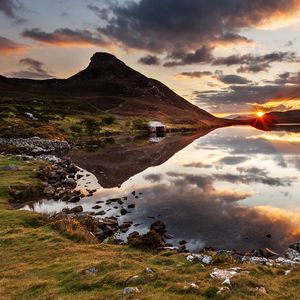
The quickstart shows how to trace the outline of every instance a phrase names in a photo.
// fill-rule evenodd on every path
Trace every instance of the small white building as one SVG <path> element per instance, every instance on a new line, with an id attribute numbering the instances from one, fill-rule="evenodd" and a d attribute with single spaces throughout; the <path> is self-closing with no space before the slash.
<path id="1" fill-rule="evenodd" d="M 160 122 L 158 121 L 150 121 L 148 124 L 149 131 L 154 133 L 161 132 L 165 132 L 166 130 L 166 126 Z"/>

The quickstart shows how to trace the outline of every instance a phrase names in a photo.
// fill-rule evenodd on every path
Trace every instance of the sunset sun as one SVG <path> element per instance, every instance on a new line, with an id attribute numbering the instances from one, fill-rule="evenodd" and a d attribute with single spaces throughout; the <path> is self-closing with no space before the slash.
<path id="1" fill-rule="evenodd" d="M 264 116 L 265 113 L 261 111 L 259 111 L 255 114 L 258 115 L 256 116 L 260 118 Z"/>

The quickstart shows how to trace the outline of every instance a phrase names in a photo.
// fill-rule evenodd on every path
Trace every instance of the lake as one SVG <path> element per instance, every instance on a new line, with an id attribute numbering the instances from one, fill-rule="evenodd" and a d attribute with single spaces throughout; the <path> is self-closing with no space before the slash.
<path id="1" fill-rule="evenodd" d="M 117 137 L 108 140 L 106 144 L 92 151 L 74 150 L 69 155 L 81 169 L 80 173 L 84 175 L 78 182 L 78 189 L 97 189 L 93 196 L 84 198 L 78 203 L 67 205 L 59 201 L 40 201 L 24 208 L 49 213 L 56 212 L 67 206 L 82 205 L 86 211 L 99 211 L 92 208 L 97 201 L 104 201 L 111 198 L 128 197 L 122 205 L 116 202 L 109 205 L 101 203 L 101 210 L 106 210 L 106 216 L 118 214 L 121 221 L 131 221 L 135 224 L 128 233 L 133 231 L 146 232 L 153 220 L 162 220 L 166 223 L 168 232 L 175 237 L 169 241 L 174 244 L 183 239 L 188 241 L 188 248 L 194 252 L 201 248 L 211 246 L 217 249 L 234 249 L 245 251 L 267 246 L 275 251 L 281 252 L 292 242 L 300 240 L 300 132 L 296 127 L 291 130 L 261 131 L 247 126 L 222 128 L 190 135 L 169 135 L 165 138 L 152 139 L 123 137 Z M 119 213 L 121 207 L 127 208 L 129 204 L 136 204 L 124 216 Z"/>

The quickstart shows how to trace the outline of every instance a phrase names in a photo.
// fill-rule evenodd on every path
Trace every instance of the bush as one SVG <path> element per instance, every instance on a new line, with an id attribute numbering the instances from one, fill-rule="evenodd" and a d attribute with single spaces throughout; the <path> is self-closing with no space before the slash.
<path id="1" fill-rule="evenodd" d="M 82 130 L 82 128 L 80 124 L 78 123 L 71 125 L 70 128 L 73 132 L 80 133 Z"/>
<path id="2" fill-rule="evenodd" d="M 129 239 L 128 242 L 129 246 L 133 248 L 139 249 L 145 251 L 149 251 L 153 252 L 158 250 L 157 249 L 164 246 L 164 244 L 162 240 L 160 235 L 156 232 L 154 231 L 149 231 L 148 233 Z"/>
<path id="3" fill-rule="evenodd" d="M 148 129 L 148 121 L 142 118 L 136 118 L 138 119 L 134 119 L 132 123 L 132 124 L 135 130 L 136 129 L 140 130 L 144 130 Z"/>
<path id="4" fill-rule="evenodd" d="M 84 125 L 86 130 L 88 134 L 93 135 L 97 133 L 99 132 L 97 131 L 99 131 L 101 127 L 100 128 L 101 123 L 93 119 L 86 119 L 82 121 L 81 124 Z"/>
<path id="5" fill-rule="evenodd" d="M 107 115 L 102 118 L 102 123 L 106 125 L 111 125 L 115 122 L 116 118 L 115 116 L 111 115 Z"/>

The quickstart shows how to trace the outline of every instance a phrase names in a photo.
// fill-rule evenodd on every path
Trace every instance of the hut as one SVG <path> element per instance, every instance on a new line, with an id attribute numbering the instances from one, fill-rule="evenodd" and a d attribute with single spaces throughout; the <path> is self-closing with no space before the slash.
<path id="1" fill-rule="evenodd" d="M 165 134 L 166 128 L 166 126 L 160 122 L 158 121 L 150 121 L 148 124 L 148 128 L 151 134 L 152 133 L 161 134 Z"/>

